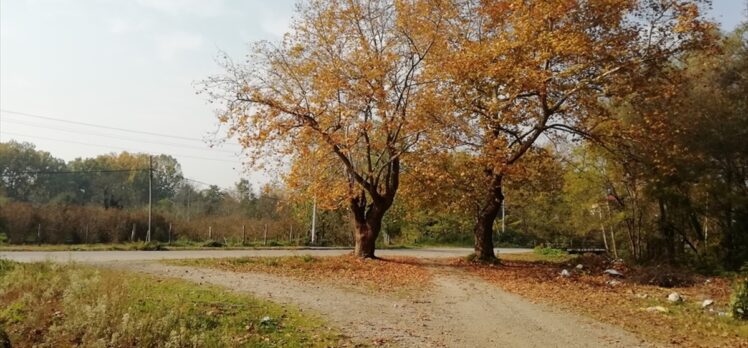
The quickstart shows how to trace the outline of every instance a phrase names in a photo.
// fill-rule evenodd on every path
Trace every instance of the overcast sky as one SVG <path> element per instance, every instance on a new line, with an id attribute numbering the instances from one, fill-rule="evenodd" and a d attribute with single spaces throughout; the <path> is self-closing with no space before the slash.
<path id="1" fill-rule="evenodd" d="M 294 0 L 1 0 L 0 6 L 0 141 L 16 140 L 34 142 L 37 147 L 65 160 L 125 150 L 143 152 L 171 154 L 179 160 L 187 177 L 223 187 L 229 187 L 243 175 L 259 185 L 273 176 L 260 173 L 249 174 L 243 169 L 236 145 L 226 145 L 218 149 L 210 149 L 202 140 L 218 127 L 212 109 L 200 95 L 195 95 L 194 82 L 219 72 L 215 59 L 220 49 L 237 59 L 247 52 L 247 43 L 263 39 L 278 40 L 286 30 L 293 12 Z M 710 16 L 722 24 L 724 30 L 732 30 L 745 16 L 745 0 L 714 0 L 714 8 Z M 166 137 L 87 126 L 82 123 L 174 136 Z"/>

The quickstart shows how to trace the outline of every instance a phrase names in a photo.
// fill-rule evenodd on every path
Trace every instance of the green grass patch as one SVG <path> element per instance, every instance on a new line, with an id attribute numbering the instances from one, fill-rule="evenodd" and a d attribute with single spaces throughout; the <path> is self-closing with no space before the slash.
<path id="1" fill-rule="evenodd" d="M 300 314 L 295 308 L 275 304 L 210 286 L 204 286 L 180 280 L 155 278 L 148 276 L 74 265 L 61 265 L 49 263 L 21 264 L 0 260 L 0 331 L 6 330 L 14 347 L 34 346 L 133 347 L 137 346 L 202 347 L 324 347 L 344 344 L 336 331 L 325 326 L 320 319 Z"/>
<path id="2" fill-rule="evenodd" d="M 576 255 L 570 255 L 566 253 L 542 253 L 534 252 L 532 253 L 505 253 L 497 255 L 501 260 L 513 261 L 534 262 L 552 263 L 556 263 L 560 264 L 565 263 L 577 257 Z"/>
<path id="3" fill-rule="evenodd" d="M 534 253 L 539 255 L 546 256 L 563 256 L 569 254 L 565 251 L 560 249 L 545 247 L 535 247 L 533 250 Z"/>

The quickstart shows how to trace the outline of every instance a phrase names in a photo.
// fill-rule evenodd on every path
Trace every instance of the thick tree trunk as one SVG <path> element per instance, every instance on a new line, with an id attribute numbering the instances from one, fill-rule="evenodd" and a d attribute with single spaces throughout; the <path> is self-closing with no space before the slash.
<path id="1" fill-rule="evenodd" d="M 368 206 L 358 198 L 351 200 L 351 209 L 353 214 L 354 226 L 354 242 L 355 240 L 354 254 L 359 257 L 364 258 L 376 258 L 375 253 L 375 244 L 381 229 L 383 216 L 386 211 L 386 207 L 381 203 L 371 202 Z"/>
<path id="2" fill-rule="evenodd" d="M 353 172 L 349 172 L 349 192 L 351 196 L 349 201 L 354 221 L 354 229 L 355 255 L 362 258 L 375 258 L 376 240 L 380 232 L 384 215 L 392 205 L 399 185 L 400 161 L 397 157 L 392 160 L 384 175 L 383 180 L 385 189 L 381 192 L 377 189 L 378 183 L 362 182 Z"/>
<path id="3" fill-rule="evenodd" d="M 474 248 L 477 259 L 483 261 L 492 261 L 497 258 L 494 252 L 493 233 L 493 228 L 494 222 L 501 208 L 501 205 L 504 198 L 502 188 L 502 181 L 503 177 L 500 175 L 494 175 L 489 185 L 488 191 L 486 194 L 485 201 L 478 214 L 476 224 L 474 228 L 475 242 Z"/>
<path id="4" fill-rule="evenodd" d="M 355 245 L 354 254 L 359 257 L 364 258 L 375 258 L 375 243 L 379 233 L 379 230 L 374 229 L 365 222 L 363 224 L 355 223 Z"/>

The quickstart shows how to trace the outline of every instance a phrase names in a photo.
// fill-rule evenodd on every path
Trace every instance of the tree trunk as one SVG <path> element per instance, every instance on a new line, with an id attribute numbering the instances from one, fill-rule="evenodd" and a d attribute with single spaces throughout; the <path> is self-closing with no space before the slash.
<path id="1" fill-rule="evenodd" d="M 354 239 L 355 245 L 354 250 L 354 254 L 361 258 L 376 258 L 375 254 L 376 242 L 381 229 L 383 217 L 388 207 L 381 202 L 374 201 L 366 204 L 365 196 L 363 196 L 351 199 L 351 209 L 353 214 L 354 226 Z"/>
<path id="2" fill-rule="evenodd" d="M 494 252 L 493 235 L 493 224 L 501 208 L 501 205 L 504 198 L 502 188 L 502 182 L 503 176 L 499 175 L 493 175 L 489 188 L 485 198 L 485 201 L 478 214 L 476 224 L 474 228 L 475 242 L 474 251 L 478 260 L 485 261 L 492 261 L 497 258 Z"/>
<path id="3" fill-rule="evenodd" d="M 372 228 L 367 223 L 359 224 L 358 221 L 355 225 L 355 245 L 354 254 L 361 258 L 376 258 L 375 253 L 375 244 L 379 231 Z"/>

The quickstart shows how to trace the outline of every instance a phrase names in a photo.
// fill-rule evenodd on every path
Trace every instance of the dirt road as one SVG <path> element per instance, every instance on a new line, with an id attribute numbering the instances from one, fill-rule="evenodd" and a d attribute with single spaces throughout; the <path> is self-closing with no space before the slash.
<path id="1" fill-rule="evenodd" d="M 356 340 L 371 344 L 384 342 L 386 346 L 419 347 L 632 347 L 649 346 L 639 338 L 621 329 L 586 318 L 534 303 L 516 295 L 510 294 L 460 269 L 437 265 L 428 266 L 434 275 L 433 284 L 416 298 L 405 299 L 384 294 L 369 293 L 336 287 L 326 283 L 313 283 L 260 273 L 237 273 L 208 269 L 167 265 L 156 261 L 164 259 L 211 258 L 222 257 L 303 255 L 328 256 L 345 254 L 351 251 L 343 249 L 317 249 L 291 250 L 273 249 L 269 250 L 227 250 L 61 252 L 0 252 L 0 257 L 23 262 L 43 261 L 92 263 L 100 266 L 147 273 L 159 276 L 180 278 L 200 283 L 216 284 L 235 291 L 244 292 L 279 303 L 292 304 L 319 315 Z M 396 249 L 377 251 L 382 256 L 409 256 L 425 258 L 459 257 L 470 253 L 472 249 L 448 248 Z M 499 254 L 527 252 L 527 249 L 498 249 Z"/>
<path id="2" fill-rule="evenodd" d="M 38 262 L 47 260 L 57 262 L 85 262 L 139 261 L 148 260 L 181 259 L 210 258 L 235 257 L 256 256 L 254 257 L 275 256 L 309 255 L 316 256 L 336 256 L 350 253 L 351 249 L 329 248 L 310 248 L 308 249 L 262 249 L 240 250 L 186 250 L 164 251 L 40 251 L 18 252 L 0 252 L 0 258 L 8 259 L 21 262 Z M 376 251 L 378 256 L 409 256 L 423 258 L 461 257 L 469 255 L 474 250 L 470 248 L 420 248 L 416 249 L 385 249 Z M 532 249 L 508 248 L 500 248 L 495 250 L 500 254 L 528 252 Z"/>
<path id="3" fill-rule="evenodd" d="M 316 313 L 341 329 L 347 335 L 363 342 L 382 342 L 389 346 L 416 347 L 639 347 L 648 345 L 633 335 L 618 328 L 586 318 L 530 302 L 518 296 L 504 292 L 495 286 L 458 269 L 433 266 L 434 285 L 417 298 L 405 299 L 344 289 L 321 283 L 311 283 L 261 273 L 238 273 L 191 267 L 173 266 L 155 262 L 116 262 L 105 266 L 147 273 L 160 276 L 181 278 L 200 283 L 215 284 L 277 302 L 297 305 L 304 310 Z"/>

